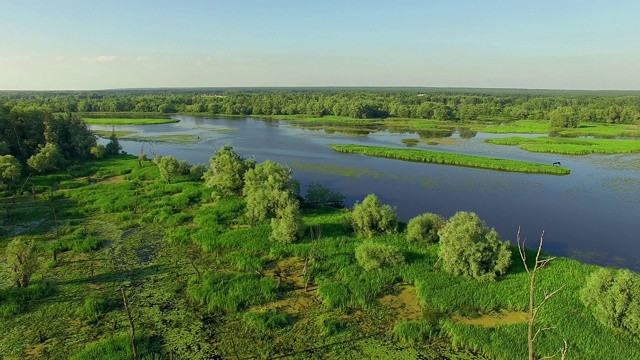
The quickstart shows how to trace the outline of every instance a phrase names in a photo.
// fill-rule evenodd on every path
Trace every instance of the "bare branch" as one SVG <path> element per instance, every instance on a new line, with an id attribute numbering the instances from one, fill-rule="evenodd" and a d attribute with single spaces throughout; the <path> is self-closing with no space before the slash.
<path id="1" fill-rule="evenodd" d="M 541 332 L 553 329 L 553 327 L 545 327 L 547 328 L 542 328 L 538 329 L 533 337 L 532 342 L 535 342 L 535 340 L 537 337 Z"/>
<path id="2" fill-rule="evenodd" d="M 526 239 L 525 239 L 521 241 L 520 233 L 521 229 L 519 226 L 517 234 L 517 245 L 520 256 L 523 261 L 523 264 L 527 273 L 530 273 L 526 260 L 526 254 L 525 249 Z"/>

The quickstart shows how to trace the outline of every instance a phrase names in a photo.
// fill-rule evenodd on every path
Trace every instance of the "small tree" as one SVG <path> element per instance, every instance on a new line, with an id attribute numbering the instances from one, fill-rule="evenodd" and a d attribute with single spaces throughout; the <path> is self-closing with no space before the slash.
<path id="1" fill-rule="evenodd" d="M 206 165 L 202 164 L 198 164 L 191 166 L 189 170 L 189 178 L 194 181 L 198 181 L 203 179 L 203 176 L 207 170 L 207 169 Z"/>
<path id="2" fill-rule="evenodd" d="M 486 225 L 475 213 L 465 212 L 457 212 L 438 233 L 440 238 L 440 247 L 439 254 L 443 269 L 447 272 L 457 276 L 463 276 L 483 281 L 493 281 L 498 276 L 506 272 L 511 262 L 511 251 L 507 242 L 502 242 L 495 229 L 489 229 Z"/>
<path id="3" fill-rule="evenodd" d="M 345 197 L 343 194 L 334 191 L 317 182 L 313 182 L 308 185 L 306 198 L 305 199 L 306 203 L 315 206 L 323 206 L 327 205 L 331 203 L 340 203 L 344 202 Z"/>
<path id="4" fill-rule="evenodd" d="M 378 198 L 373 194 L 369 194 L 360 204 L 357 201 L 350 216 L 350 222 L 352 227 L 358 234 L 369 237 L 382 233 L 391 233 L 396 230 L 397 220 L 396 209 L 386 204 L 382 204 Z"/>
<path id="5" fill-rule="evenodd" d="M 101 145 L 97 145 L 90 148 L 90 154 L 97 159 L 101 159 L 102 158 L 106 155 L 107 151 L 105 146 Z"/>
<path id="6" fill-rule="evenodd" d="M 271 219 L 271 224 L 272 232 L 270 236 L 270 240 L 287 243 L 291 243 L 298 239 L 302 233 L 303 229 L 303 225 L 300 213 L 299 205 L 298 201 L 290 197 L 283 206 L 283 207 L 276 210 L 276 217 Z"/>
<path id="7" fill-rule="evenodd" d="M 626 269 L 619 270 L 609 269 L 598 269 L 590 275 L 582 291 L 581 296 L 583 302 L 587 308 L 591 309 L 595 318 L 606 326 L 628 332 L 634 336 L 640 336 L 640 276 Z"/>
<path id="8" fill-rule="evenodd" d="M 444 226 L 446 222 L 444 218 L 439 215 L 431 213 L 425 213 L 409 220 L 407 227 L 407 240 L 412 242 L 429 243 L 435 243 L 439 241 L 438 231 Z"/>
<path id="9" fill-rule="evenodd" d="M 356 247 L 355 256 L 358 264 L 368 271 L 386 267 L 391 267 L 403 264 L 405 260 L 404 255 L 395 247 L 390 245 L 378 243 L 370 241 L 366 241 Z"/>
<path id="10" fill-rule="evenodd" d="M 38 267 L 38 260 L 35 251 L 34 244 L 29 242 L 22 238 L 16 237 L 7 245 L 6 252 L 6 256 L 8 264 L 13 274 L 15 285 L 23 289 L 29 285 L 31 277 L 36 271 Z"/>
<path id="11" fill-rule="evenodd" d="M 9 187 L 19 179 L 21 175 L 22 166 L 21 166 L 20 162 L 11 155 L 0 156 L 0 183 L 8 187 Z"/>
<path id="12" fill-rule="evenodd" d="M 293 179 L 290 169 L 280 164 L 267 160 L 246 172 L 243 193 L 246 198 L 246 215 L 250 222 L 259 221 L 268 218 L 277 217 L 277 211 L 284 209 L 287 205 L 291 201 L 297 197 L 298 189 L 297 183 Z"/>
<path id="13" fill-rule="evenodd" d="M 574 108 L 570 107 L 559 107 L 549 113 L 550 124 L 552 128 L 577 128 L 579 124 L 579 115 Z"/>
<path id="14" fill-rule="evenodd" d="M 180 164 L 178 160 L 172 156 L 169 155 L 161 158 L 158 164 L 158 168 L 163 179 L 169 183 L 171 183 L 171 179 L 179 175 L 180 173 Z"/>
<path id="15" fill-rule="evenodd" d="M 244 176 L 247 171 L 255 167 L 255 162 L 251 159 L 245 159 L 234 151 L 233 147 L 229 145 L 225 145 L 224 147 L 216 151 L 210 159 L 210 167 L 203 176 L 205 182 L 205 186 L 215 189 L 220 195 L 225 196 L 237 195 L 241 192 L 244 186 Z"/>
<path id="16" fill-rule="evenodd" d="M 47 143 L 44 147 L 40 148 L 39 152 L 31 157 L 27 160 L 27 164 L 32 168 L 41 173 L 43 173 L 57 169 L 61 166 L 64 161 L 63 157 L 60 152 L 58 146 L 52 143 Z"/>
<path id="17" fill-rule="evenodd" d="M 112 130 L 112 132 L 109 138 L 109 142 L 105 147 L 107 156 L 108 155 L 118 155 L 122 149 L 121 145 L 119 143 L 115 130 Z"/>

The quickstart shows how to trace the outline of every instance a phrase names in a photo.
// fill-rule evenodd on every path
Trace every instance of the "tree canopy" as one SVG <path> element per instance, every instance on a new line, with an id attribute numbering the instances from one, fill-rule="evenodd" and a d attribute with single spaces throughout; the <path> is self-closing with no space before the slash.
<path id="1" fill-rule="evenodd" d="M 475 213 L 465 212 L 459 212 L 452 216 L 439 232 L 440 242 L 439 255 L 442 263 L 442 267 L 445 271 L 454 275 L 467 277 L 483 281 L 493 281 L 498 276 L 506 272 L 511 263 L 511 252 L 508 242 L 502 242 L 495 229 L 489 229 L 486 225 Z"/>
<path id="2" fill-rule="evenodd" d="M 218 194 L 224 197 L 233 195 L 237 195 L 241 193 L 244 186 L 244 177 L 246 172 L 255 167 L 255 161 L 252 159 L 244 159 L 241 155 L 234 151 L 233 147 L 229 145 L 225 146 L 217 150 L 210 159 L 210 166 L 203 176 L 205 182 L 205 186 L 215 189 Z"/>
<path id="3" fill-rule="evenodd" d="M 350 216 L 350 221 L 352 228 L 359 234 L 368 237 L 372 237 L 378 234 L 385 233 L 391 233 L 395 231 L 397 226 L 397 218 L 396 209 L 388 205 L 384 204 L 373 194 L 369 194 L 360 204 L 357 201 Z"/>

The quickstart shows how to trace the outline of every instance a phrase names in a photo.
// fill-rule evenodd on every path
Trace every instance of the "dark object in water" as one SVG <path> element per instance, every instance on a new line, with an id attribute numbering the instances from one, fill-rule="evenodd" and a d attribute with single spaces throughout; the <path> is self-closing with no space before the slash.
<path id="1" fill-rule="evenodd" d="M 561 166 L 561 163 L 559 162 L 555 162 L 551 165 L 555 166 L 558 165 L 556 166 Z"/>

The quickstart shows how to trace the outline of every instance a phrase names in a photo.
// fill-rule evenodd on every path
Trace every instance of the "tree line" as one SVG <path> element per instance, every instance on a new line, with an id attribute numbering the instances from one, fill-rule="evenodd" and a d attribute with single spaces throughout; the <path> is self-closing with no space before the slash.
<path id="1" fill-rule="evenodd" d="M 216 115 L 280 115 L 341 116 L 359 119 L 380 118 L 403 118 L 457 121 L 471 121 L 484 118 L 547 120 L 553 117 L 567 119 L 569 127 L 578 122 L 589 122 L 635 124 L 640 123 L 640 96 L 634 93 L 546 92 L 481 90 L 471 91 L 467 90 L 389 89 L 321 89 L 252 89 L 130 90 L 91 92 L 14 92 L 0 93 L 0 103 L 5 110 L 15 107 L 23 108 L 28 106 L 45 107 L 54 113 L 75 112 L 87 113 L 104 112 L 114 113 L 131 112 L 155 114 L 194 113 Z"/>

